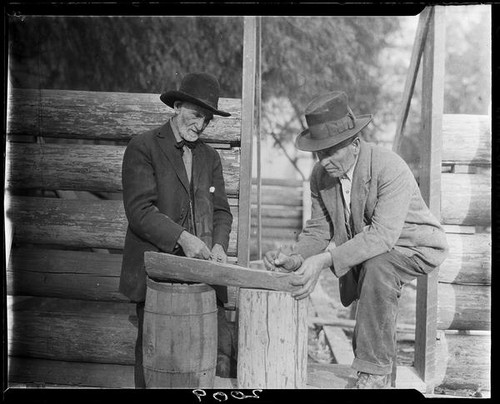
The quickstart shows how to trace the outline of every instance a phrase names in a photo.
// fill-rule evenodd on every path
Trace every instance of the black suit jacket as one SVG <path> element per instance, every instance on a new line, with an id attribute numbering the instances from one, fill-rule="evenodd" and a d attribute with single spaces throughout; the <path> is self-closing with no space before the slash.
<path id="1" fill-rule="evenodd" d="M 144 259 L 144 251 L 159 251 L 169 253 L 178 253 L 177 241 L 190 210 L 190 187 L 180 151 L 175 146 L 176 140 L 169 122 L 161 127 L 136 136 L 129 142 L 124 155 L 122 169 L 123 199 L 128 225 L 125 241 L 119 291 L 134 301 L 139 302 L 144 301 L 146 293 Z M 192 179 L 195 213 L 195 234 L 206 243 L 209 248 L 218 243 L 227 251 L 232 221 L 232 217 L 226 195 L 220 155 L 212 148 L 201 141 L 193 150 L 193 170 Z M 225 288 L 219 288 L 218 297 L 223 301 L 227 301 L 227 294 Z"/>

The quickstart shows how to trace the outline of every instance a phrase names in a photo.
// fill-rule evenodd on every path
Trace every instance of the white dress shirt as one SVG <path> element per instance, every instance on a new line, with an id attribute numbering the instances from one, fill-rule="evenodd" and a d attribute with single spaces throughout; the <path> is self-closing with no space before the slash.
<path id="1" fill-rule="evenodd" d="M 344 207 L 348 215 L 346 218 L 347 221 L 350 216 L 351 208 L 350 210 L 351 202 L 351 193 L 353 173 L 358 160 L 358 156 L 357 155 L 355 161 L 352 166 L 343 176 L 339 178 L 341 185 L 342 192 L 344 200 Z"/>

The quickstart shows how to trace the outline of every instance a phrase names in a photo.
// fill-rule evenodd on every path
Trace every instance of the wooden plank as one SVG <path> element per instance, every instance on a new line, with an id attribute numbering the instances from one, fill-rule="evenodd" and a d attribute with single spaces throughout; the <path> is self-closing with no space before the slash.
<path id="1" fill-rule="evenodd" d="M 35 244 L 53 244 L 80 248 L 87 247 L 121 249 L 123 248 L 127 226 L 127 222 L 122 201 L 110 200 L 90 201 L 53 198 L 25 197 L 12 197 L 12 202 L 7 212 L 8 216 L 16 226 L 15 239 L 19 242 Z M 234 256 L 236 252 L 236 233 L 238 218 L 237 200 L 229 199 L 233 216 L 233 224 L 228 251 L 228 255 Z"/>
<path id="2" fill-rule="evenodd" d="M 492 240 L 490 233 L 477 233 L 473 234 L 447 234 L 447 239 L 449 246 L 449 255 L 439 268 L 439 282 L 467 285 L 491 285 L 491 270 Z"/>
<path id="3" fill-rule="evenodd" d="M 443 173 L 441 182 L 442 186 L 441 193 L 441 220 L 444 224 L 472 226 L 487 226 L 491 225 L 491 169 L 477 174 L 463 174 Z"/>
<path id="4" fill-rule="evenodd" d="M 330 364 L 308 363 L 308 387 L 313 387 L 325 389 L 349 389 L 353 388 L 357 378 L 356 371 L 346 364 Z M 420 392 L 425 392 L 426 386 L 418 376 L 414 368 L 406 366 L 398 366 L 397 370 L 396 389 L 414 389 Z"/>
<path id="5" fill-rule="evenodd" d="M 477 330 L 491 330 L 491 286 L 463 285 L 440 283 L 438 285 L 438 310 L 437 325 L 438 329 Z"/>
<path id="6" fill-rule="evenodd" d="M 77 300 L 34 297 L 14 305 L 8 316 L 9 356 L 25 356 L 44 359 L 85 362 L 134 365 L 134 349 L 137 330 L 133 323 L 135 319 L 135 303 L 125 303 L 96 302 Z"/>
<path id="7" fill-rule="evenodd" d="M 262 205 L 274 205 L 297 206 L 302 206 L 302 189 L 300 188 L 279 186 L 263 185 L 263 188 L 261 202 Z M 257 197 L 256 188 L 252 186 L 251 202 L 255 205 L 257 204 Z"/>
<path id="8" fill-rule="evenodd" d="M 18 248 L 12 251 L 11 259 L 7 275 L 7 293 L 13 295 L 22 295 L 54 297 L 106 301 L 130 301 L 125 296 L 118 292 L 118 289 L 122 258 L 121 254 L 103 254 L 79 251 Z"/>
<path id="9" fill-rule="evenodd" d="M 272 186 L 287 187 L 298 188 L 302 187 L 302 180 L 299 180 L 291 178 L 265 178 L 265 177 L 261 179 L 261 182 L 263 186 Z M 252 178 L 252 185 L 256 185 L 256 178 Z"/>
<path id="10" fill-rule="evenodd" d="M 446 233 L 455 234 L 472 234 L 476 233 L 476 227 L 474 226 L 470 226 L 450 225 L 442 225 L 442 226 Z"/>
<path id="11" fill-rule="evenodd" d="M 442 158 L 443 164 L 487 165 L 491 165 L 491 118 L 487 115 L 447 114 L 443 114 L 443 153 Z"/>
<path id="12" fill-rule="evenodd" d="M 335 317 L 321 317 L 317 316 L 315 317 L 310 317 L 308 321 L 312 324 L 327 326 L 337 327 L 349 329 L 354 329 L 356 321 L 352 319 L 339 318 Z M 399 332 L 410 333 L 415 332 L 415 326 L 411 324 L 397 323 L 397 331 Z"/>
<path id="13" fill-rule="evenodd" d="M 301 231 L 301 227 L 291 228 L 267 227 L 262 228 L 262 238 L 269 238 L 284 239 L 292 241 L 296 240 Z M 254 228 L 251 231 L 251 236 L 255 236 L 256 232 Z"/>
<path id="14" fill-rule="evenodd" d="M 162 125 L 172 116 L 173 111 L 159 100 L 159 94 L 81 91 L 35 89 L 12 89 L 8 101 L 8 111 L 7 134 L 12 135 L 31 135 L 48 137 L 92 139 L 126 141 L 135 135 Z M 239 144 L 241 125 L 241 99 L 220 98 L 219 103 L 220 108 L 231 113 L 230 117 L 215 117 L 200 138 L 208 142 Z"/>
<path id="15" fill-rule="evenodd" d="M 14 229 L 12 222 L 7 216 L 6 211 L 11 202 L 10 201 L 11 199 L 10 192 L 6 191 L 4 193 L 4 210 L 3 214 L 4 222 L 4 243 L 5 247 L 4 252 L 4 268 L 8 268 L 8 263 L 12 246 L 13 239 Z"/>
<path id="16" fill-rule="evenodd" d="M 354 357 L 351 340 L 350 342 L 341 327 L 326 325 L 324 325 L 323 328 L 336 363 L 341 364 L 352 364 Z M 318 317 L 330 319 L 332 322 L 337 321 L 336 309 L 331 297 L 327 295 L 321 286 L 319 281 L 310 296 L 312 306 Z"/>
<path id="17" fill-rule="evenodd" d="M 240 205 L 238 225 L 238 264 L 242 266 L 248 266 L 250 258 L 249 250 L 250 230 L 251 199 L 252 157 L 252 147 L 255 130 L 255 117 L 254 110 L 255 96 L 257 51 L 257 26 L 256 17 L 244 17 L 243 52 L 242 99 L 241 142 L 240 188 Z"/>
<path id="18" fill-rule="evenodd" d="M 491 174 L 491 164 L 477 165 L 455 164 L 451 165 L 448 165 L 448 167 L 451 167 L 451 172 L 455 174 L 483 174 L 487 172 Z M 443 168 L 447 166 L 443 165 Z"/>
<path id="19" fill-rule="evenodd" d="M 444 41 L 445 35 L 444 8 L 440 6 L 433 6 L 431 10 L 431 18 L 427 38 L 424 49 L 422 71 L 422 109 L 421 116 L 423 137 L 421 155 L 420 189 L 424 200 L 433 214 L 439 218 L 441 207 L 440 201 L 441 195 L 441 164 L 442 138 L 441 133 L 444 96 L 444 64 L 445 54 Z M 427 392 L 432 392 L 435 367 L 435 352 L 437 305 L 437 270 L 427 275 L 419 278 L 417 282 L 416 313 L 415 358 L 415 368 L 418 374 L 427 385 Z"/>
<path id="20" fill-rule="evenodd" d="M 302 229 L 302 221 L 298 218 L 280 218 L 268 217 L 264 219 L 262 226 L 264 228 L 278 228 L 282 229 L 287 228 L 300 232 Z M 252 228 L 257 228 L 258 221 L 256 215 L 252 215 L 251 220 L 251 224 Z"/>
<path id="21" fill-rule="evenodd" d="M 256 172 L 257 176 L 256 181 L 257 211 L 258 209 L 257 220 L 257 246 L 258 256 L 262 255 L 262 237 L 261 233 L 262 223 L 262 217 L 261 212 L 262 206 L 261 201 L 262 197 L 261 164 L 261 108 L 262 88 L 261 90 L 262 80 L 262 61 L 261 63 L 262 52 L 261 48 L 262 24 L 261 17 L 256 17 L 255 38 L 256 57 L 255 62 L 256 69 L 255 76 L 255 104 L 254 108 L 255 112 L 255 124 L 256 146 Z"/>
<path id="22" fill-rule="evenodd" d="M 284 292 L 242 288 L 239 295 L 238 352 L 238 364 L 237 375 L 239 388 L 266 388 L 271 389 L 304 388 L 307 381 L 307 299 L 297 300 L 288 293 Z"/>
<path id="23" fill-rule="evenodd" d="M 491 288 L 484 286 L 479 286 L 448 284 L 438 283 L 438 301 L 437 324 L 437 329 L 474 330 L 491 330 Z M 316 317 L 312 317 L 308 320 L 314 324 L 333 327 L 353 329 L 355 324 L 354 320 L 335 317 L 335 309 L 331 308 L 329 313 L 324 309 L 325 313 Z M 397 328 L 399 333 L 415 333 L 415 325 L 398 323 Z M 325 307 L 325 304 L 320 304 L 313 300 L 313 306 Z"/>
<path id="24" fill-rule="evenodd" d="M 60 386 L 83 387 L 120 388 L 134 388 L 134 369 L 133 365 L 124 365 L 97 363 L 75 362 L 17 357 L 9 357 L 9 383 L 21 383 L 52 384 Z"/>
<path id="25" fill-rule="evenodd" d="M 284 218 L 288 219 L 292 221 L 300 220 L 302 217 L 302 210 L 300 206 L 290 206 L 285 209 L 281 206 L 265 205 L 262 208 L 262 218 Z M 257 214 L 255 206 L 252 206 L 251 214 L 254 216 Z"/>
<path id="26" fill-rule="evenodd" d="M 406 121 L 409 111 L 412 97 L 419 69 L 420 62 L 426 41 L 430 23 L 430 19 L 432 14 L 430 7 L 426 7 L 420 15 L 413 45 L 409 68 L 403 92 L 402 105 L 401 110 L 398 115 L 397 125 L 393 143 L 393 150 L 397 152 L 399 151 L 400 146 Z"/>
<path id="27" fill-rule="evenodd" d="M 94 201 L 72 200 L 53 198 L 23 197 L 13 197 L 8 213 L 16 227 L 15 237 L 18 242 L 24 242 L 36 244 L 58 244 L 77 247 L 93 247 L 122 249 L 124 242 L 127 224 L 122 201 Z"/>
<path id="28" fill-rule="evenodd" d="M 295 288 L 289 283 L 298 276 L 292 273 L 271 272 L 271 271 L 243 268 L 239 265 L 225 264 L 191 258 L 176 256 L 170 254 L 151 252 L 144 253 L 145 261 L 146 271 L 151 278 L 158 280 L 173 280 L 193 282 L 199 282 L 216 285 L 231 286 L 276 290 L 281 291 L 291 291 Z"/>
<path id="29" fill-rule="evenodd" d="M 63 144 L 39 144 L 11 143 L 8 147 L 8 156 L 10 168 L 10 174 L 7 178 L 8 187 L 21 189 L 34 188 L 65 190 L 79 190 L 113 192 L 122 191 L 122 163 L 125 146 Z M 228 149 L 218 150 L 221 157 L 225 184 L 227 194 L 231 196 L 239 195 L 239 148 Z"/>
<path id="30" fill-rule="evenodd" d="M 436 387 L 437 386 L 454 390 L 459 389 L 469 389 L 476 391 L 480 389 L 491 390 L 491 335 L 468 335 L 465 333 L 458 333 L 438 332 L 437 353 Z"/>

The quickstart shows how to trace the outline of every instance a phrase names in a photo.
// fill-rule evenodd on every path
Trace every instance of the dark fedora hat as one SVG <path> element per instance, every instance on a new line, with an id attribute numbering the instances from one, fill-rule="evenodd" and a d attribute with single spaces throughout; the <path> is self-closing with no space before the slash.
<path id="1" fill-rule="evenodd" d="M 232 114 L 218 109 L 218 103 L 220 88 L 218 81 L 213 75 L 205 73 L 189 73 L 183 77 L 182 81 L 178 90 L 167 91 L 160 96 L 161 101 L 172 108 L 173 108 L 175 101 L 186 101 L 200 106 L 210 111 L 214 114 L 228 117 Z"/>
<path id="2" fill-rule="evenodd" d="M 305 116 L 308 128 L 300 133 L 295 140 L 296 147 L 300 150 L 313 152 L 323 150 L 334 146 L 352 137 L 364 128 L 372 119 L 372 115 L 361 115 L 356 117 L 348 105 L 348 97 L 343 91 L 334 91 L 323 95 L 319 96 L 312 100 L 306 108 Z"/>

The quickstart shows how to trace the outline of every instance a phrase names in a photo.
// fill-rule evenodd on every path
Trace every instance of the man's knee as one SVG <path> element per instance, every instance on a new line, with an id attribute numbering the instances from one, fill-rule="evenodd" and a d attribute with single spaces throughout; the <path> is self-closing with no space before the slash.
<path id="1" fill-rule="evenodd" d="M 369 259 L 363 263 L 358 284 L 359 290 L 358 290 L 360 297 L 363 290 L 366 293 L 385 294 L 393 291 L 396 293 L 396 297 L 399 297 L 402 286 L 395 269 L 391 263 L 389 253 L 385 253 Z"/>
<path id="2" fill-rule="evenodd" d="M 362 264 L 362 268 L 363 274 L 365 278 L 367 277 L 374 280 L 380 280 L 385 279 L 389 276 L 394 276 L 394 270 L 390 262 L 388 253 L 384 253 L 374 257 L 367 260 Z"/>

